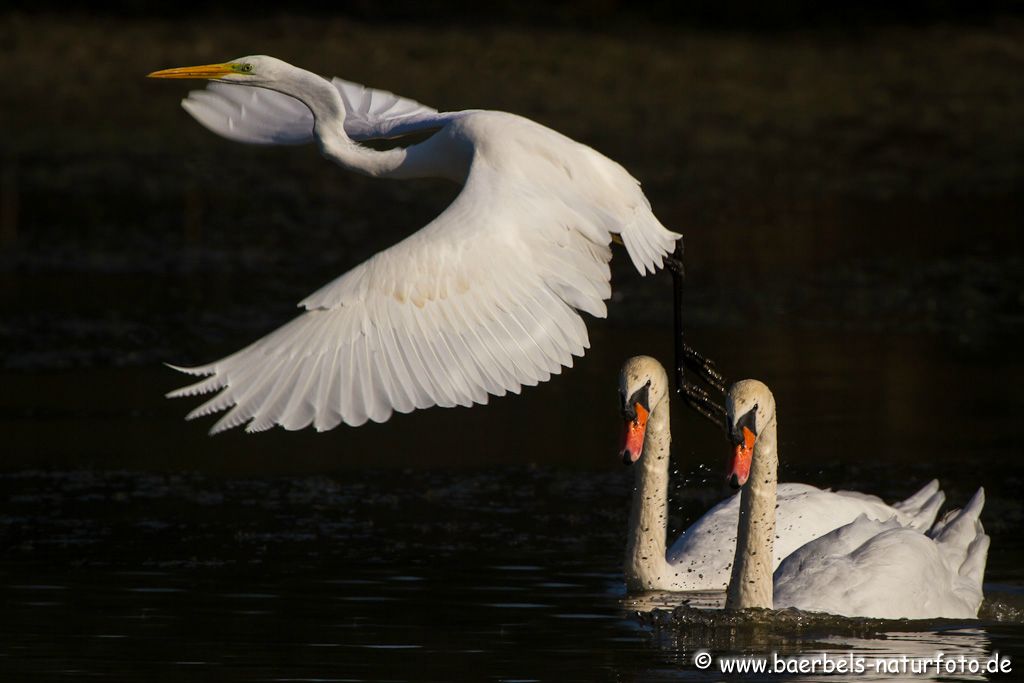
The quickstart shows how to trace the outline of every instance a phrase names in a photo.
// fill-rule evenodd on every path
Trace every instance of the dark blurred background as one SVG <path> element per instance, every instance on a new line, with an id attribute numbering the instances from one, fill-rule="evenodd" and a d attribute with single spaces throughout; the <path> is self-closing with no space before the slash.
<path id="1" fill-rule="evenodd" d="M 812 479 L 823 461 L 855 462 L 881 471 L 894 461 L 943 462 L 951 473 L 976 465 L 1018 477 L 1021 363 L 1018 338 L 1024 327 L 1022 240 L 1024 10 L 1015 2 L 813 3 L 538 3 L 341 3 L 329 15 L 302 3 L 283 14 L 274 3 L 110 3 L 87 14 L 73 3 L 12 3 L 0 16 L 0 44 L 5 82 L 0 93 L 0 392 L 3 469 L 93 467 L 257 474 L 322 472 L 367 465 L 452 466 L 553 464 L 613 468 L 617 430 L 615 376 L 623 358 L 644 351 L 670 361 L 671 287 L 665 274 L 642 279 L 618 256 L 608 321 L 588 321 L 594 348 L 561 378 L 482 408 L 424 411 L 353 430 L 206 437 L 211 421 L 181 422 L 194 401 L 161 398 L 187 379 L 161 365 L 207 362 L 235 350 L 290 319 L 296 302 L 328 280 L 423 225 L 458 192 L 444 181 L 386 182 L 350 175 L 320 158 L 314 148 L 253 148 L 221 140 L 197 125 L 177 104 L 190 84 L 146 81 L 148 71 L 260 53 L 413 98 L 441 109 L 490 108 L 523 114 L 594 147 L 622 164 L 641 180 L 659 218 L 686 236 L 688 275 L 685 306 L 690 339 L 731 377 L 758 376 L 775 388 L 783 415 L 784 460 Z M 691 465 L 717 462 L 718 437 L 710 427 L 676 407 L 676 448 Z"/>
<path id="2" fill-rule="evenodd" d="M 783 29 L 809 29 L 833 26 L 849 29 L 858 26 L 869 28 L 886 24 L 925 25 L 940 23 L 985 23 L 1022 13 L 1020 3 L 1012 0 L 978 0 L 974 2 L 959 2 L 955 0 L 906 0 L 899 2 L 820 3 L 813 0 L 777 0 L 773 2 L 694 0 L 684 3 L 661 0 L 630 2 L 623 0 L 570 0 L 553 4 L 532 0 L 495 0 L 486 4 L 464 0 L 394 0 L 384 3 L 367 0 L 349 0 L 333 3 L 329 12 L 325 12 L 321 3 L 307 1 L 289 2 L 287 13 L 319 17 L 328 13 L 368 23 L 471 24 L 488 23 L 533 26 L 553 25 L 562 27 L 615 28 L 627 23 L 644 27 L 654 23 L 701 29 L 773 31 Z M 115 17 L 180 18 L 184 16 L 217 16 L 236 21 L 242 10 L 251 17 L 255 13 L 280 13 L 281 4 L 265 0 L 251 0 L 241 6 L 215 2 L 145 2 L 141 0 L 124 1 L 91 3 L 89 11 Z M 11 10 L 33 13 L 80 10 L 82 3 L 54 1 L 44 3 L 13 0 L 7 4 Z"/>

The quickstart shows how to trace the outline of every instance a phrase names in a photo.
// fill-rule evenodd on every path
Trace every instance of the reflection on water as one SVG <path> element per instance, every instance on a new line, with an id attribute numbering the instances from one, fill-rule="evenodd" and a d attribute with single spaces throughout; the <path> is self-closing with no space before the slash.
<path id="1" fill-rule="evenodd" d="M 918 680 L 986 680 L 985 667 L 993 656 L 998 659 L 1000 647 L 1014 646 L 998 637 L 996 646 L 988 629 L 1009 627 L 1020 630 L 1022 622 L 1017 619 L 1008 622 L 935 619 L 923 621 L 856 619 L 788 610 L 751 610 L 740 613 L 719 612 L 724 595 L 691 594 L 682 595 L 660 594 L 626 600 L 628 606 L 653 606 L 653 610 L 638 612 L 639 620 L 652 629 L 653 642 L 666 651 L 681 656 L 680 662 L 694 668 L 693 654 L 706 650 L 719 659 L 743 655 L 765 657 L 781 676 L 770 675 L 765 680 L 778 680 L 795 671 L 801 659 L 821 667 L 826 659 L 834 666 L 839 661 L 846 661 L 845 669 L 829 671 L 828 680 L 847 681 L 882 681 L 908 673 Z M 989 594 L 988 601 L 998 601 L 1002 596 Z M 717 658 L 711 668 L 721 672 Z M 1015 657 L 1010 653 L 1010 668 Z"/>
<path id="2" fill-rule="evenodd" d="M 230 681 L 339 680 L 361 681 L 482 679 L 487 680 L 717 680 L 692 666 L 693 651 L 792 655 L 856 651 L 866 657 L 929 656 L 936 650 L 973 655 L 1024 652 L 1024 597 L 999 557 L 1020 554 L 1014 545 L 993 542 L 994 561 L 981 621 L 898 622 L 821 617 L 790 612 L 730 616 L 720 611 L 721 594 L 624 594 L 621 566 L 631 475 L 618 467 L 604 472 L 542 468 L 503 468 L 462 472 L 353 470 L 334 476 L 247 479 L 112 472 L 26 472 L 1 476 L 3 547 L 0 562 L 0 677 L 7 681 L 94 676 L 135 680 L 157 678 Z M 693 515 L 701 500 L 679 493 L 680 515 Z"/>
<path id="3" fill-rule="evenodd" d="M 1004 621 L 937 620 L 922 621 L 874 620 L 804 612 L 794 609 L 776 611 L 760 609 L 732 613 L 719 611 L 724 595 L 681 595 L 661 594 L 626 600 L 628 605 L 653 606 L 651 611 L 638 611 L 640 621 L 652 629 L 654 642 L 671 652 L 711 651 L 720 656 L 743 654 L 777 654 L 783 658 L 803 657 L 812 660 L 823 652 L 833 662 L 850 655 L 861 660 L 861 672 L 835 672 L 851 676 L 835 678 L 830 675 L 827 680 L 889 680 L 899 667 L 909 667 L 909 659 L 919 659 L 915 673 L 918 680 L 986 680 L 973 675 L 968 664 L 963 676 L 950 676 L 946 670 L 936 671 L 936 655 L 941 652 L 944 658 L 958 660 L 960 656 L 983 663 L 998 651 L 987 631 L 991 628 L 1020 628 L 1020 620 Z M 1003 596 L 989 592 L 987 602 L 999 601 Z M 925 659 L 930 659 L 932 677 L 928 677 Z"/>

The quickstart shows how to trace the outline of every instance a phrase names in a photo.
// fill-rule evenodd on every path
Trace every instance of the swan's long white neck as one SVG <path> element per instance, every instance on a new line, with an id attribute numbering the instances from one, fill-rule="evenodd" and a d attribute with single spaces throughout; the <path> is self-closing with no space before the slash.
<path id="1" fill-rule="evenodd" d="M 748 480 L 741 493 L 736 551 L 726 601 L 726 609 L 764 608 L 771 609 L 773 605 L 773 569 L 778 461 L 777 446 L 777 421 L 774 413 L 769 422 L 759 432 L 755 442 Z"/>
<path id="2" fill-rule="evenodd" d="M 374 177 L 405 178 L 429 177 L 437 175 L 434 163 L 430 163 L 432 155 L 416 149 L 420 144 L 406 148 L 398 147 L 387 150 L 375 150 L 356 143 L 346 134 L 344 126 L 346 111 L 344 103 L 338 90 L 333 84 L 316 74 L 297 67 L 291 67 L 285 78 L 275 79 L 273 83 L 262 86 L 296 98 L 310 109 L 314 117 L 314 134 L 323 155 L 343 167 Z"/>
<path id="3" fill-rule="evenodd" d="M 642 456 L 636 464 L 635 484 L 629 521 L 629 534 L 627 542 L 625 564 L 625 575 L 628 590 L 649 590 L 656 589 L 669 580 L 669 568 L 666 558 L 666 542 L 670 449 L 671 442 L 669 397 L 665 396 L 655 407 L 648 420 Z"/>

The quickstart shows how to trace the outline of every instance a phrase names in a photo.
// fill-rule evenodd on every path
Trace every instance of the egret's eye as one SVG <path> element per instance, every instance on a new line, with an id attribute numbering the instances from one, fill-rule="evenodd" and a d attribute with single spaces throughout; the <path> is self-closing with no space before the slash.
<path id="1" fill-rule="evenodd" d="M 242 73 L 251 73 L 253 70 L 253 64 L 245 63 L 238 66 L 237 70 Z"/>

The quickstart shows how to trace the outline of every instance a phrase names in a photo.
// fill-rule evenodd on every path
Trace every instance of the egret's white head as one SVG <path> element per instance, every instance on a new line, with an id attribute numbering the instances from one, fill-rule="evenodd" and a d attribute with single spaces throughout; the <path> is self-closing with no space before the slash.
<path id="1" fill-rule="evenodd" d="M 636 356 L 627 360 L 622 368 L 619 378 L 619 391 L 620 407 L 624 423 L 623 439 L 620 454 L 625 465 L 635 463 L 642 455 L 648 417 L 668 395 L 668 381 L 665 369 L 656 359 L 648 356 Z"/>
<path id="2" fill-rule="evenodd" d="M 775 417 L 775 401 L 771 392 L 765 384 L 756 380 L 743 380 L 731 385 L 726 400 L 727 421 L 730 439 L 733 445 L 733 449 L 727 473 L 727 479 L 733 488 L 738 488 L 746 483 L 749 474 L 757 436 Z"/>
<path id="3" fill-rule="evenodd" d="M 149 78 L 194 79 L 205 79 L 261 87 L 268 87 L 279 82 L 288 74 L 295 71 L 295 67 L 279 59 L 263 55 L 254 55 L 235 59 L 224 63 L 166 69 L 149 73 Z"/>

